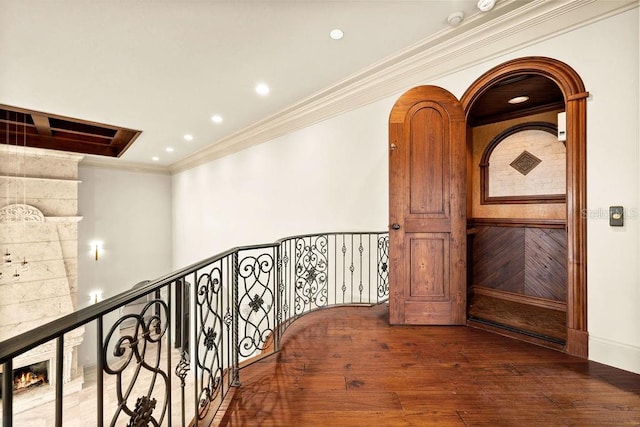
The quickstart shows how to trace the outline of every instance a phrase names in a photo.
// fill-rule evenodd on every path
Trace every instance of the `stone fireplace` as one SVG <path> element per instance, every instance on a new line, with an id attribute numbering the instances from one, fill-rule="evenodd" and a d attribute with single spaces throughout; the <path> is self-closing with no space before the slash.
<path id="1" fill-rule="evenodd" d="M 78 162 L 83 156 L 44 150 L 2 145 L 0 153 L 0 341 L 22 334 L 72 312 L 77 308 L 77 229 L 80 218 L 77 213 Z M 53 399 L 55 394 L 55 371 L 58 363 L 62 363 L 64 388 L 65 394 L 80 390 L 83 382 L 82 370 L 77 364 L 77 349 L 83 338 L 84 328 L 79 328 L 64 335 L 63 361 L 55 360 L 55 342 L 45 343 L 15 358 L 13 362 L 14 375 L 42 375 L 44 386 L 27 388 L 15 394 L 14 408 L 16 412 Z"/>

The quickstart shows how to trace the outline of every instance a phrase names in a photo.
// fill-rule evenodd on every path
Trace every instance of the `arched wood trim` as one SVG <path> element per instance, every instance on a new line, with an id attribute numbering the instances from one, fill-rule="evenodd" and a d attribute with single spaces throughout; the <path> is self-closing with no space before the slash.
<path id="1" fill-rule="evenodd" d="M 564 95 L 567 126 L 566 156 L 567 160 L 566 200 L 567 218 L 567 339 L 565 352 L 583 358 L 588 358 L 587 304 L 586 223 L 586 152 L 586 100 L 588 96 L 581 78 L 570 66 L 553 58 L 541 57 L 523 57 L 506 62 L 486 72 L 469 87 L 460 100 L 467 117 L 475 101 L 495 83 L 513 77 L 525 74 L 533 74 L 547 77 L 556 83 Z"/>

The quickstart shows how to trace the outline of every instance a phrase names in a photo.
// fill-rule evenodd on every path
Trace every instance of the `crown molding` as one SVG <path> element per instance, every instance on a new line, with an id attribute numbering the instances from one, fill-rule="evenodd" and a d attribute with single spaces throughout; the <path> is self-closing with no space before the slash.
<path id="1" fill-rule="evenodd" d="M 603 1 L 593 0 L 564 0 L 560 1 L 534 0 L 523 6 L 521 0 L 506 0 L 489 14 L 476 14 L 458 27 L 445 30 L 407 48 L 330 87 L 303 100 L 284 110 L 215 142 L 190 156 L 169 166 L 170 173 L 178 173 L 309 126 L 392 95 L 400 93 L 414 86 L 490 60 L 522 48 L 638 7 L 638 0 Z"/>
<path id="2" fill-rule="evenodd" d="M 171 173 L 170 169 L 166 166 L 134 162 L 130 162 L 120 159 L 105 157 L 101 157 L 87 156 L 79 164 L 80 167 L 94 167 L 106 169 L 112 169 L 131 172 L 153 173 L 166 175 L 170 175 Z"/>

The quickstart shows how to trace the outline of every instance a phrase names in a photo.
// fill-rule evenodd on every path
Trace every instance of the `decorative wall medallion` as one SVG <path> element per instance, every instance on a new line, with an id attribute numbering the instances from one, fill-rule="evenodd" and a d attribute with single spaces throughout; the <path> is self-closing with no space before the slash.
<path id="1" fill-rule="evenodd" d="M 541 163 L 541 160 L 532 154 L 525 150 L 509 165 L 512 167 L 522 174 L 522 175 L 526 175 L 530 172 L 537 166 Z"/>
<path id="2" fill-rule="evenodd" d="M 24 204 L 11 204 L 13 205 L 8 205 L 0 209 L 0 223 L 15 222 L 44 222 L 45 218 L 42 212 L 35 207 Z"/>

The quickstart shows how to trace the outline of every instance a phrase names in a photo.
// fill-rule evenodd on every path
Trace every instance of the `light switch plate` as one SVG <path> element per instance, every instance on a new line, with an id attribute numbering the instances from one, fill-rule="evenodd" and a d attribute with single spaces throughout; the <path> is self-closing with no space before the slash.
<path id="1" fill-rule="evenodd" d="M 623 226 L 624 224 L 624 211 L 622 206 L 610 206 L 609 211 L 609 220 L 610 226 Z"/>

